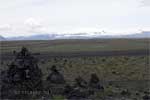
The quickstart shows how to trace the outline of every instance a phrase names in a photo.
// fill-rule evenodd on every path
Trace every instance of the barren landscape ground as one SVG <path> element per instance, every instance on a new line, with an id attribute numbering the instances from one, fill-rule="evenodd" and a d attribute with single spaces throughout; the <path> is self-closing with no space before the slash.
<path id="1" fill-rule="evenodd" d="M 51 66 L 55 65 L 60 73 L 62 73 L 65 79 L 68 84 L 73 84 L 76 77 L 80 76 L 88 82 L 92 73 L 96 73 L 100 81 L 101 85 L 103 85 L 105 89 L 104 93 L 98 92 L 92 97 L 101 100 L 120 100 L 121 96 L 120 92 L 127 88 L 131 95 L 127 95 L 125 100 L 142 100 L 145 92 L 150 92 L 149 88 L 150 78 L 150 72 L 149 57 L 150 59 L 149 50 L 149 46 L 150 44 L 149 39 L 92 39 L 90 40 L 60 40 L 38 41 L 5 41 L 1 42 L 1 65 L 0 69 L 3 70 L 8 68 L 8 64 L 11 62 L 14 57 L 14 52 L 19 52 L 23 46 L 29 49 L 30 52 L 39 60 L 38 64 L 42 71 L 43 75 L 43 80 L 47 80 L 46 79 L 51 71 L 50 70 Z M 64 98 L 63 96 L 59 98 Z M 109 99 L 112 97 L 114 99 Z"/>

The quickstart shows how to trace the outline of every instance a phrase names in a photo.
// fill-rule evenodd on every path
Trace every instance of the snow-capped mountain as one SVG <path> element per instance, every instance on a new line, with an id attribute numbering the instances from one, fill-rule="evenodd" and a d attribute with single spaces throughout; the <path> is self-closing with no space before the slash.
<path id="1" fill-rule="evenodd" d="M 2 36 L 0 36 L 0 41 L 2 41 L 7 40 Z"/>
<path id="2" fill-rule="evenodd" d="M 1 36 L 0 39 L 1 41 L 5 40 L 9 40 L 7 41 L 12 40 L 48 40 L 63 39 L 86 39 L 101 38 L 150 38 L 150 31 L 143 31 L 139 33 L 135 33 L 126 35 L 116 35 L 102 34 L 102 32 L 95 32 L 85 33 L 87 32 L 83 33 L 65 33 L 61 34 L 57 33 L 47 34 L 34 35 L 30 36 L 23 36 L 13 37 L 5 38 Z"/>

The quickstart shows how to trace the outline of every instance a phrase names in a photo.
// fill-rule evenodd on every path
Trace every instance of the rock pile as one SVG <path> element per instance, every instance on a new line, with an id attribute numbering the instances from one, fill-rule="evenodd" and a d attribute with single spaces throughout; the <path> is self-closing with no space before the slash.
<path id="1" fill-rule="evenodd" d="M 58 71 L 55 65 L 54 64 L 51 68 L 51 72 L 47 78 L 47 81 L 51 82 L 49 83 L 58 84 L 64 84 L 65 82 L 64 76 Z"/>
<path id="2" fill-rule="evenodd" d="M 28 96 L 30 94 L 29 91 L 37 91 L 42 89 L 42 75 L 41 68 L 40 70 L 37 63 L 37 59 L 32 56 L 30 52 L 24 47 L 23 47 L 20 52 L 18 52 L 15 58 L 11 63 L 12 64 L 8 65 L 8 69 L 5 71 L 1 72 L 2 76 L 1 80 L 2 84 L 1 93 L 1 98 L 5 99 L 5 98 L 9 99 L 13 99 L 20 96 L 16 96 L 19 95 L 24 95 L 24 97 Z M 22 98 L 18 98 L 16 99 L 21 99 Z"/>

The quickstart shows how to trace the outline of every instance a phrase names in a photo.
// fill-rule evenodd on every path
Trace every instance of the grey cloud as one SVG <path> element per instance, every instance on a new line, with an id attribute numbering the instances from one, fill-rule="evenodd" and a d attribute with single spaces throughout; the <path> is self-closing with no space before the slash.
<path id="1" fill-rule="evenodd" d="M 150 0 L 141 0 L 141 6 L 146 7 L 150 7 Z"/>
<path id="2" fill-rule="evenodd" d="M 34 0 L 30 3 L 33 5 L 38 5 L 38 6 L 46 4 L 50 2 L 50 0 Z"/>
<path id="3" fill-rule="evenodd" d="M 0 25 L 0 31 L 5 31 L 12 30 L 11 26 L 8 24 L 4 25 Z"/>

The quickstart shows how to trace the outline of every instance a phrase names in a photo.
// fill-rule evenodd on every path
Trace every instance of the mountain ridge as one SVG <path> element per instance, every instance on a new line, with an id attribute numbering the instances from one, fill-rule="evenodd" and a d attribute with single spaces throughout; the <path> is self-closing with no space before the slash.
<path id="1" fill-rule="evenodd" d="M 2 41 L 7 40 L 2 36 L 0 34 L 0 41 Z"/>
<path id="2" fill-rule="evenodd" d="M 87 32 L 83 33 L 74 33 L 60 34 L 56 33 L 50 34 L 43 34 L 35 35 L 27 36 L 23 36 L 13 37 L 5 38 L 2 36 L 0 36 L 0 41 L 4 41 L 19 40 L 48 40 L 63 39 L 86 39 L 101 38 L 150 38 L 150 31 L 143 31 L 139 33 L 130 34 L 126 35 L 109 35 L 101 34 L 100 32 L 86 33 Z"/>

